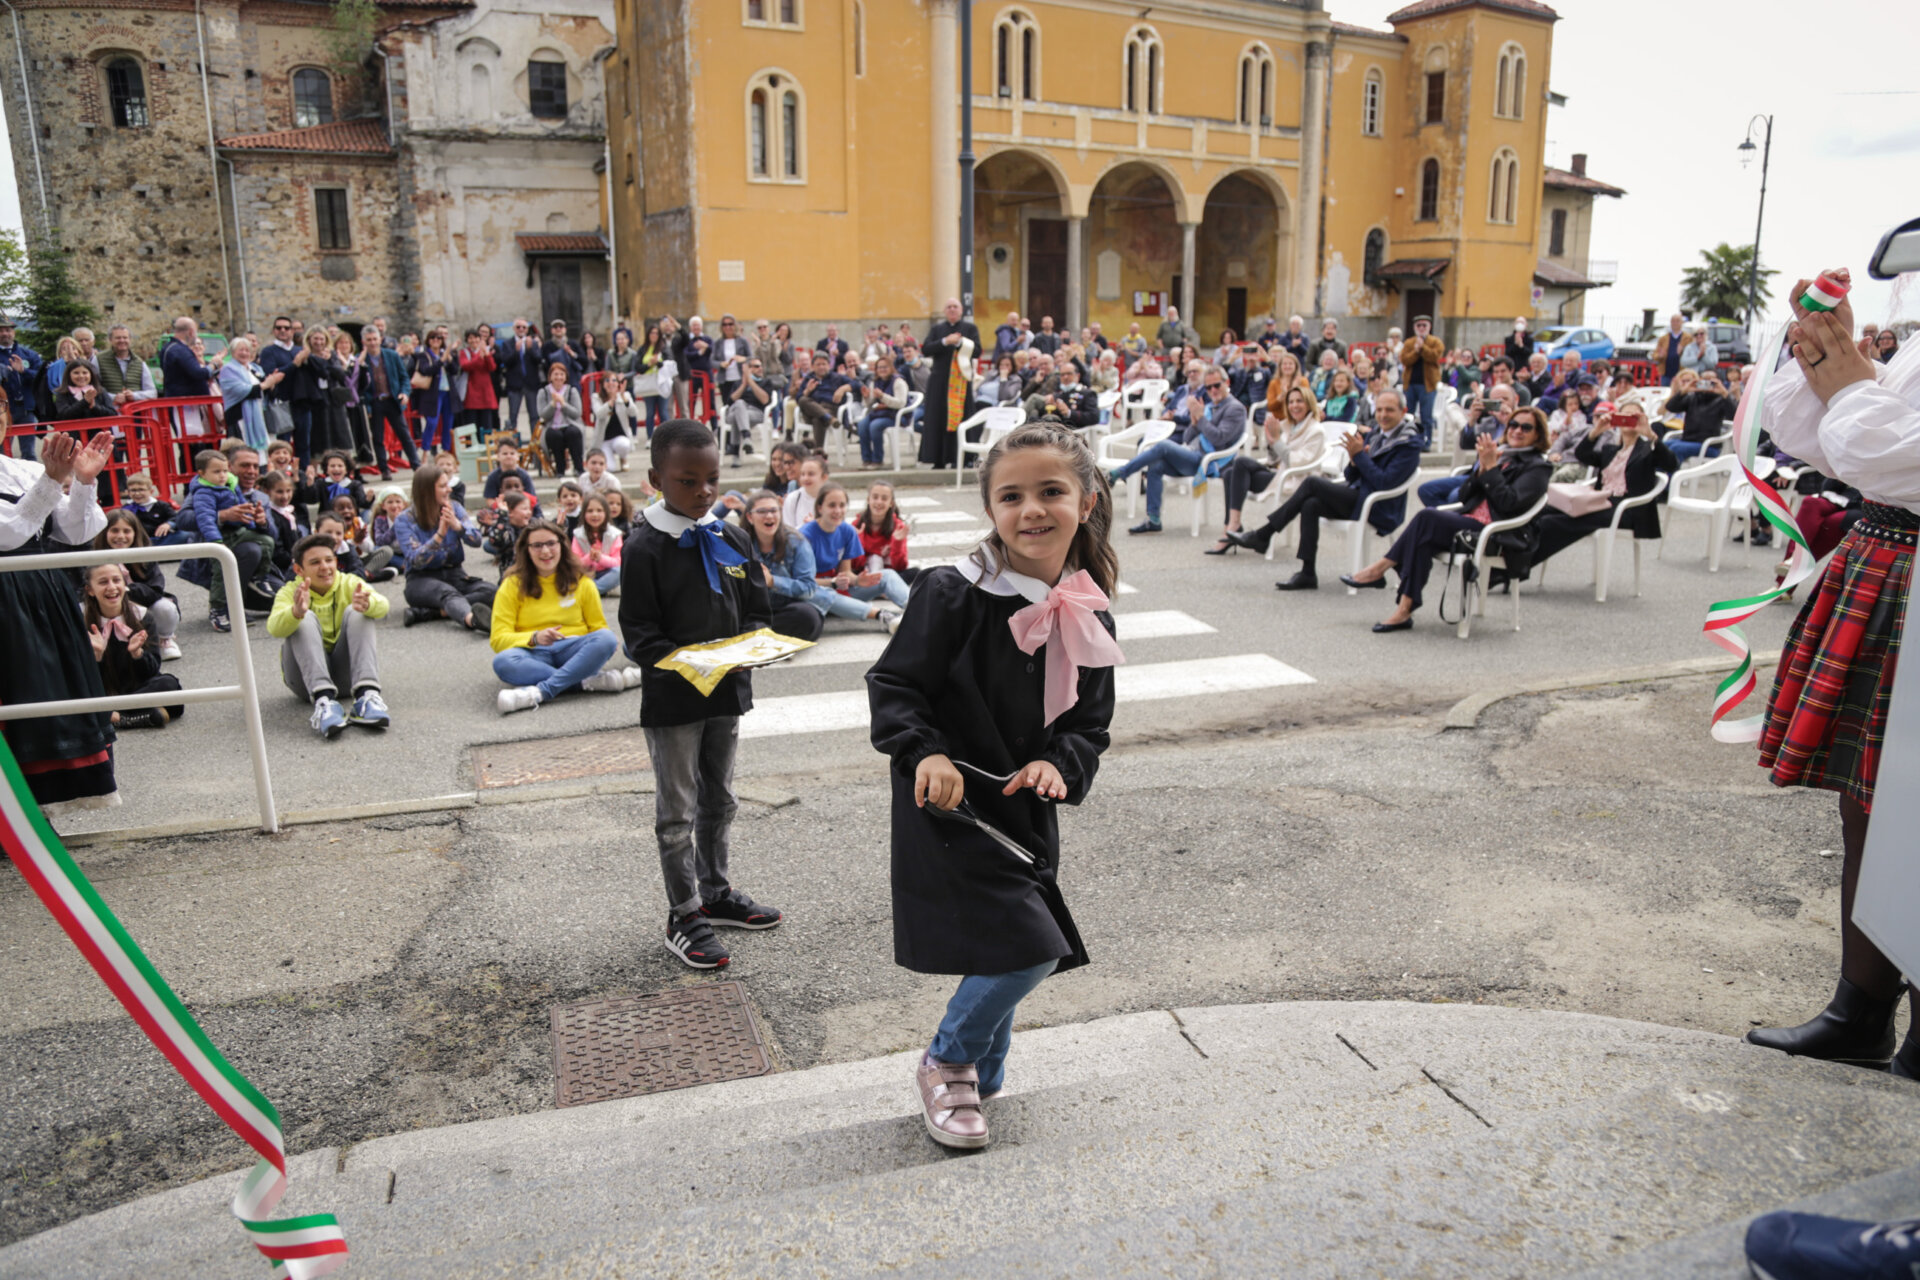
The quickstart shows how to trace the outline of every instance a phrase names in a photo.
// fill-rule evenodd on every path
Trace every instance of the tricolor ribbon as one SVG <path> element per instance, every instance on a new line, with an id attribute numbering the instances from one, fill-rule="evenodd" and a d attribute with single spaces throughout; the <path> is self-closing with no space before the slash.
<path id="1" fill-rule="evenodd" d="M 261 1157 L 234 1197 L 232 1210 L 258 1250 L 272 1262 L 275 1280 L 306 1280 L 327 1275 L 344 1265 L 348 1251 L 343 1232 L 331 1213 L 268 1221 L 288 1187 L 281 1120 L 272 1104 L 227 1062 L 75 864 L 42 813 L 9 747 L 0 739 L 0 769 L 6 785 L 0 792 L 0 841 L 25 880 L 147 1037 L 216 1114 Z"/>
<path id="2" fill-rule="evenodd" d="M 1050 725 L 1078 701 L 1077 669 L 1116 666 L 1126 661 L 1118 645 L 1094 614 L 1109 607 L 1109 601 L 1086 570 L 1063 577 L 1042 602 L 1027 605 L 1013 614 L 1008 623 L 1018 649 L 1030 655 L 1045 645 L 1048 649 L 1043 694 L 1044 723 Z"/>
<path id="3" fill-rule="evenodd" d="M 1735 720 L 1727 718 L 1756 688 L 1751 646 L 1741 624 L 1812 576 L 1818 564 L 1785 501 L 1771 485 L 1752 471 L 1768 391 L 1780 357 L 1783 331 L 1777 328 L 1763 345 L 1753 348 L 1760 357 L 1753 377 L 1747 384 L 1735 419 L 1733 449 L 1762 516 L 1791 544 L 1786 575 L 1774 588 L 1759 594 L 1711 604 L 1703 630 L 1711 641 L 1736 656 L 1736 667 L 1716 688 L 1711 719 L 1711 734 L 1716 740 L 1729 743 L 1757 742 L 1764 724 L 1764 714 Z"/>

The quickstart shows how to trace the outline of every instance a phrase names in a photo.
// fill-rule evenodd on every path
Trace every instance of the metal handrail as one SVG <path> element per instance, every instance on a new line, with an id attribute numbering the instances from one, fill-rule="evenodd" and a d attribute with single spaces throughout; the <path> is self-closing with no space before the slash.
<path id="1" fill-rule="evenodd" d="M 19 720 L 238 699 L 243 703 L 263 832 L 277 833 L 279 824 L 271 786 L 258 693 L 243 616 L 232 630 L 238 673 L 237 684 L 199 689 L 9 704 L 0 707 L 0 719 Z M 106 563 L 122 564 L 209 558 L 218 562 L 229 602 L 241 601 L 241 587 L 236 560 L 231 550 L 219 542 L 0 557 L 0 573 L 39 569 L 83 568 Z"/>

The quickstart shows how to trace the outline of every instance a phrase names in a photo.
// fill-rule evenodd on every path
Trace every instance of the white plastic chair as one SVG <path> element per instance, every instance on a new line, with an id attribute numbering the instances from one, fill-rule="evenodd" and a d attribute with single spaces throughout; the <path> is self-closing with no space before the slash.
<path id="1" fill-rule="evenodd" d="M 1024 420 L 1024 411 L 1017 406 L 998 406 L 982 410 L 962 422 L 958 428 L 957 453 L 955 471 L 955 490 L 963 488 L 970 473 L 966 463 L 969 453 L 982 459 L 998 440 L 1019 427 Z M 976 426 L 982 427 L 978 441 L 968 441 L 968 429 Z"/>
<path id="2" fill-rule="evenodd" d="M 922 392 L 910 391 L 902 409 L 896 414 L 893 425 L 885 431 L 884 440 L 890 466 L 895 470 L 903 469 L 903 465 L 917 465 L 917 443 L 918 430 L 912 425 L 925 398 Z"/>
<path id="3" fill-rule="evenodd" d="M 1368 563 L 1366 552 L 1368 537 L 1374 531 L 1369 521 L 1370 512 L 1378 502 L 1407 495 L 1420 479 L 1417 472 L 1400 485 L 1390 489 L 1370 493 L 1362 502 L 1354 520 L 1322 520 L 1323 531 L 1338 530 L 1346 534 L 1349 546 L 1349 576 L 1356 574 Z M 1392 538 L 1401 526 L 1397 525 L 1381 537 L 1385 540 Z M 1348 586 L 1346 594 L 1357 595 L 1357 589 Z M 1403 508 L 1402 525 L 1406 521 Z"/>
<path id="4" fill-rule="evenodd" d="M 1700 515 L 1705 518 L 1709 572 L 1718 572 L 1722 551 L 1735 521 L 1747 522 L 1747 508 L 1752 499 L 1751 489 L 1735 457 L 1723 455 L 1700 466 L 1687 468 L 1675 474 L 1672 480 L 1672 494 L 1667 503 L 1670 514 Z M 1716 482 L 1724 484 L 1717 496 L 1704 498 L 1696 492 Z"/>
<path id="5" fill-rule="evenodd" d="M 1117 416 L 1123 420 L 1123 425 L 1129 427 L 1136 425 L 1137 421 L 1157 418 L 1161 412 L 1171 384 L 1165 379 L 1146 379 L 1122 389 L 1120 411 Z"/>
<path id="6" fill-rule="evenodd" d="M 1247 504 L 1273 502 L 1277 504 L 1287 496 L 1290 482 L 1318 474 L 1336 478 L 1343 474 L 1349 456 L 1343 446 L 1336 441 L 1323 444 L 1322 453 L 1309 463 L 1278 470 L 1270 483 L 1258 493 L 1248 493 Z M 1276 539 L 1270 540 L 1264 557 L 1272 560 Z M 1297 525 L 1289 525 L 1282 535 L 1291 539 L 1297 530 Z M 1324 443 L 1325 428 L 1316 425 L 1315 430 L 1319 430 Z M 1247 522 L 1243 511 L 1243 529 Z"/>
<path id="7" fill-rule="evenodd" d="M 1213 480 L 1219 478 L 1210 474 L 1216 464 L 1222 467 L 1243 452 L 1257 447 L 1258 431 L 1249 420 L 1247 428 L 1239 442 L 1227 449 L 1204 454 L 1195 475 L 1188 477 L 1173 477 L 1181 493 L 1192 498 L 1190 536 L 1198 537 L 1203 514 L 1207 505 L 1206 496 Z"/>
<path id="8" fill-rule="evenodd" d="M 1612 558 L 1624 513 L 1628 510 L 1655 502 L 1667 487 L 1670 477 L 1661 473 L 1652 489 L 1642 495 L 1625 498 L 1616 504 L 1608 527 L 1587 535 L 1593 542 L 1593 581 L 1596 603 L 1605 603 L 1608 593 Z M 1634 576 L 1634 596 L 1641 596 L 1641 542 L 1645 540 L 1629 535 L 1633 548 Z M 1538 585 L 1543 589 L 1549 560 L 1538 564 Z"/>
<path id="9" fill-rule="evenodd" d="M 1096 453 L 1097 461 L 1103 470 L 1108 470 L 1131 459 L 1148 446 L 1170 437 L 1177 429 L 1177 424 L 1165 419 L 1148 419 L 1134 426 L 1110 434 L 1101 440 Z M 1137 474 L 1126 481 L 1128 496 L 1128 517 L 1132 518 L 1136 513 L 1140 487 Z"/>
<path id="10" fill-rule="evenodd" d="M 837 463 L 842 467 L 846 466 L 848 443 L 857 439 L 857 425 L 864 412 L 863 403 L 854 399 L 850 391 L 847 399 L 842 402 L 835 411 L 833 424 L 829 428 L 823 444 L 830 447 L 837 445 Z M 837 431 L 837 442 L 833 439 Z"/>
<path id="11" fill-rule="evenodd" d="M 1472 562 L 1477 568 L 1477 581 L 1463 588 L 1462 614 L 1457 629 L 1458 639 L 1469 639 L 1472 617 L 1484 616 L 1487 576 L 1491 568 L 1506 568 L 1504 556 L 1487 554 L 1488 541 L 1495 534 L 1524 527 L 1539 515 L 1547 506 L 1549 494 L 1544 494 L 1529 510 L 1521 515 L 1507 520 L 1491 521 L 1479 531 Z M 1513 630 L 1520 631 L 1520 581 L 1509 579 L 1508 588 L 1513 601 Z M 1462 508 L 1456 502 L 1436 509 L 1457 511 Z"/>

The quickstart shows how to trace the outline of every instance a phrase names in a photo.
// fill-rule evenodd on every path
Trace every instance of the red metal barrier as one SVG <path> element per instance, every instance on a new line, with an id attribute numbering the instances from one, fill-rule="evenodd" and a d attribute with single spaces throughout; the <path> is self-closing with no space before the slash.
<path id="1" fill-rule="evenodd" d="M 1482 345 L 1478 351 L 1478 358 L 1491 359 L 1504 354 L 1505 349 L 1503 343 L 1488 343 Z"/>
<path id="2" fill-rule="evenodd" d="M 4 439 L 29 438 L 37 441 L 56 433 L 74 435 L 81 443 L 101 431 L 117 432 L 113 458 L 101 472 L 108 489 L 101 499 L 103 507 L 115 505 L 122 499 L 126 475 L 142 469 L 134 463 L 130 441 L 136 424 L 126 416 L 75 419 L 51 423 L 35 422 L 16 424 L 6 430 Z"/>
<path id="3" fill-rule="evenodd" d="M 688 389 L 687 393 L 689 414 L 712 427 L 718 422 L 711 374 L 699 371 L 689 371 L 687 375 Z M 700 404 L 702 411 L 695 414 L 694 407 L 697 400 Z"/>
<path id="4" fill-rule="evenodd" d="M 193 455 L 201 449 L 218 447 L 226 437 L 223 402 L 220 396 L 196 396 L 134 401 L 125 406 L 134 426 L 128 433 L 130 454 L 144 465 L 161 500 L 178 504 L 177 495 L 194 476 Z"/>
<path id="5" fill-rule="evenodd" d="M 1383 342 L 1361 341 L 1350 344 L 1348 356 L 1349 365 L 1354 356 L 1361 354 L 1366 355 L 1370 362 L 1376 365 L 1380 364 L 1381 354 L 1387 345 Z"/>

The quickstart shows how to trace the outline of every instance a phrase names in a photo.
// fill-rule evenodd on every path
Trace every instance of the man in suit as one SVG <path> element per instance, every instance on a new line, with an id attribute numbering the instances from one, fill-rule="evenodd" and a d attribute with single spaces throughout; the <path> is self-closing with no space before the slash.
<path id="1" fill-rule="evenodd" d="M 518 438 L 531 439 L 531 422 L 539 389 L 545 382 L 541 346 L 538 336 L 532 333 L 526 317 L 515 317 L 511 334 L 496 341 L 496 360 L 502 370 L 507 397 L 501 428 L 512 433 Z M 523 408 L 528 420 L 528 434 L 522 438 L 518 424 Z"/>

